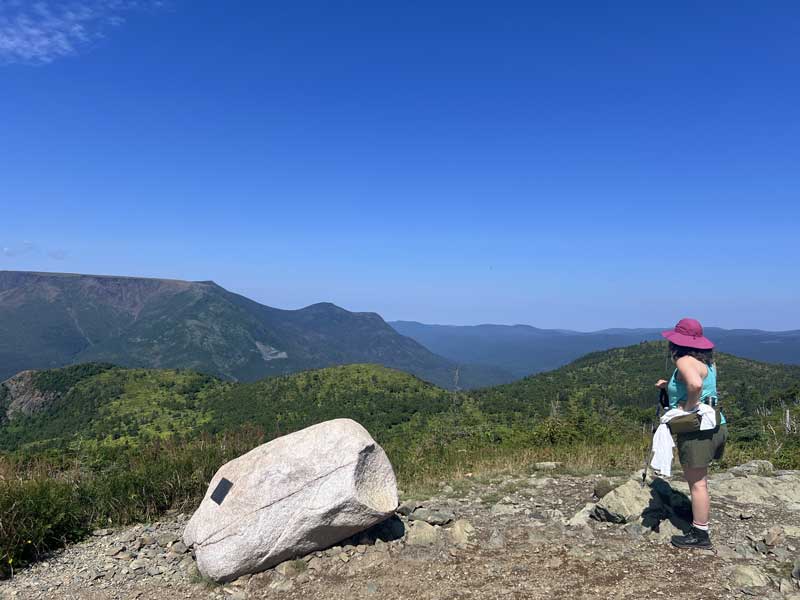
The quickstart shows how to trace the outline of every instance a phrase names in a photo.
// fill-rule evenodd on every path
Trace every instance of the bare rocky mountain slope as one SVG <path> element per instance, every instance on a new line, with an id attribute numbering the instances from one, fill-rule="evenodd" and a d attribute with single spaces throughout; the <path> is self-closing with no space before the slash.
<path id="1" fill-rule="evenodd" d="M 671 598 L 707 600 L 742 598 L 800 600 L 800 472 L 774 471 L 768 463 L 758 462 L 715 474 L 711 479 L 714 550 L 678 551 L 668 544 L 686 508 L 686 486 L 677 475 L 670 484 L 654 477 L 642 488 L 639 473 L 631 477 L 575 476 L 557 472 L 553 463 L 540 463 L 531 474 L 472 477 L 440 485 L 431 497 L 403 502 L 395 518 L 336 546 L 225 585 L 212 584 L 198 577 L 191 549 L 179 541 L 188 516 L 174 513 L 164 521 L 118 530 L 98 530 L 90 540 L 58 552 L 0 585 L 0 598 L 100 600 L 138 598 L 234 599 L 342 600 L 354 598 L 411 599 L 522 599 Z"/>
<path id="2" fill-rule="evenodd" d="M 0 381 L 24 370 L 48 368 L 90 361 L 107 361 L 121 366 L 163 368 L 189 368 L 228 379 L 251 381 L 267 376 L 348 363 L 375 363 L 405 371 L 442 386 L 453 387 L 458 365 L 433 353 L 414 340 L 397 333 L 376 313 L 353 313 L 329 303 L 315 304 L 295 311 L 271 308 L 230 292 L 210 281 L 196 282 L 127 277 L 0 271 Z M 460 387 L 484 386 L 513 380 L 513 376 L 497 368 L 465 365 L 459 370 Z"/>

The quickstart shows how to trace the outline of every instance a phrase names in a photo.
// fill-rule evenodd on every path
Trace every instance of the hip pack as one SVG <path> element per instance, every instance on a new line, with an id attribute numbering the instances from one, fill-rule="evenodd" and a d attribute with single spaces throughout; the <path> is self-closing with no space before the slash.
<path id="1" fill-rule="evenodd" d="M 702 418 L 698 412 L 689 414 L 673 418 L 667 424 L 670 430 L 674 434 L 682 434 L 699 432 Z M 721 422 L 721 415 L 719 407 L 714 407 L 717 427 L 718 428 Z"/>

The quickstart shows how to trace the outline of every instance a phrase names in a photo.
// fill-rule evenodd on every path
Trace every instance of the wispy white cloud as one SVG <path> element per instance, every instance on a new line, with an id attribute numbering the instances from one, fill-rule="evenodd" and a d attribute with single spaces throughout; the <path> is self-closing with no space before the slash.
<path id="1" fill-rule="evenodd" d="M 159 0 L 38 0 L 0 0 L 0 62 L 10 63 L 45 64 L 75 54 L 106 36 L 109 31 L 124 24 L 127 15 L 133 10 L 159 8 L 165 3 Z"/>
<path id="2" fill-rule="evenodd" d="M 21 256 L 38 251 L 38 246 L 34 243 L 30 241 L 23 241 L 22 243 L 2 247 L 2 254 L 7 257 L 14 257 Z"/>
<path id="3" fill-rule="evenodd" d="M 17 243 L 13 243 L 6 245 L 0 244 L 0 256 L 12 259 L 32 255 L 39 257 L 45 256 L 54 260 L 63 260 L 67 258 L 68 252 L 60 248 L 43 248 L 34 242 L 28 240 Z"/>

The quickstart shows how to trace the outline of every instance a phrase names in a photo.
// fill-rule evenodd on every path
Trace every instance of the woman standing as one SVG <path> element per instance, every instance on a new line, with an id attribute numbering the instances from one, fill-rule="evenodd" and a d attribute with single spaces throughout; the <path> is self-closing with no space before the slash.
<path id="1" fill-rule="evenodd" d="M 713 343 L 703 335 L 703 328 L 696 319 L 683 318 L 672 330 L 665 331 L 661 334 L 669 341 L 670 352 L 676 368 L 669 381 L 661 379 L 655 385 L 667 391 L 671 408 L 679 407 L 686 411 L 694 411 L 701 402 L 717 408 L 717 371 L 713 356 Z M 693 517 L 692 529 L 685 535 L 672 537 L 672 544 L 679 548 L 711 548 L 709 533 L 709 514 L 710 504 L 707 483 L 708 468 L 712 460 L 721 460 L 727 437 L 727 427 L 724 415 L 718 412 L 718 421 L 715 429 L 677 434 L 677 444 L 680 462 L 690 488 Z"/>

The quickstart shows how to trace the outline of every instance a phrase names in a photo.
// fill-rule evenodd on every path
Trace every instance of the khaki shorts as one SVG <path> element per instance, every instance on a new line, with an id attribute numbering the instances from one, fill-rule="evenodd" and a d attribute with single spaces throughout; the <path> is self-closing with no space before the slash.
<path id="1" fill-rule="evenodd" d="M 708 467 L 713 460 L 719 461 L 723 457 L 727 436 L 727 424 L 721 424 L 715 430 L 700 431 L 677 435 L 677 443 L 679 460 L 683 468 L 697 468 Z"/>

